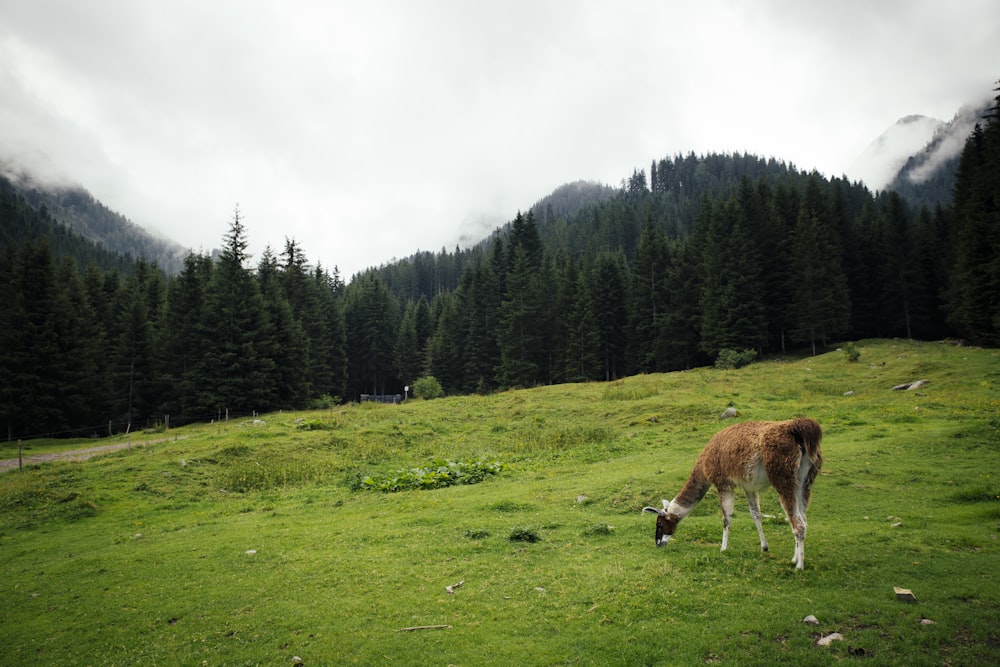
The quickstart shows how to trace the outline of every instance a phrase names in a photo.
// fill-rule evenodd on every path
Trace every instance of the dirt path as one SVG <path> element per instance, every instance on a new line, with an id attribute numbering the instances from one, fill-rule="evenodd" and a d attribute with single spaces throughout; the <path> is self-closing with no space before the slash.
<path id="1" fill-rule="evenodd" d="M 98 455 L 131 447 L 137 447 L 182 439 L 189 436 L 181 436 L 176 438 L 165 438 L 132 443 L 125 442 L 80 449 L 26 456 L 22 457 L 23 465 L 29 465 L 57 460 L 76 461 L 85 460 Z M 17 458 L 0 460 L 0 473 L 18 469 L 19 463 Z"/>

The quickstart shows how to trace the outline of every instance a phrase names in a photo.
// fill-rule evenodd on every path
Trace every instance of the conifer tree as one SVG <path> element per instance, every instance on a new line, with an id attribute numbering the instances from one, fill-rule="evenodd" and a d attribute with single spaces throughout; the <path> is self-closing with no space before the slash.
<path id="1" fill-rule="evenodd" d="M 464 335 L 463 348 L 463 387 L 465 391 L 487 391 L 493 387 L 494 369 L 499 362 L 500 356 L 496 335 L 500 304 L 497 280 L 492 268 L 492 264 L 480 255 L 472 263 L 467 264 L 459 289 L 455 291 L 459 307 L 464 316 L 463 329 Z"/>
<path id="2" fill-rule="evenodd" d="M 538 325 L 542 315 L 541 292 L 542 287 L 539 280 L 539 267 L 533 262 L 529 249 L 522 245 L 513 245 L 514 262 L 507 276 L 505 297 L 499 308 L 498 338 L 500 360 L 496 370 L 497 381 L 501 387 L 529 387 L 535 385 L 539 377 L 538 352 L 541 345 L 541 338 Z"/>
<path id="3" fill-rule="evenodd" d="M 273 373 L 270 379 L 272 408 L 293 409 L 305 407 L 311 394 L 310 375 L 304 371 L 309 367 L 308 345 L 299 320 L 295 317 L 280 281 L 281 277 L 278 263 L 271 249 L 267 246 L 258 264 L 257 275 L 266 314 L 265 334 L 262 338 L 261 354 L 272 361 Z"/>
<path id="4" fill-rule="evenodd" d="M 792 235 L 790 268 L 791 296 L 788 319 L 791 326 L 790 333 L 794 340 L 810 344 L 814 355 L 817 351 L 817 343 L 824 345 L 833 337 L 842 334 L 847 328 L 850 310 L 846 282 L 830 231 L 813 211 L 803 206 L 798 223 Z"/>
<path id="5" fill-rule="evenodd" d="M 1000 190 L 1000 95 L 998 95 L 984 126 L 977 125 L 967 140 L 960 159 L 955 183 L 953 220 L 947 240 L 950 252 L 946 304 L 948 321 L 963 337 L 976 344 L 1000 345 L 1000 232 L 1000 204 L 996 195 Z"/>
<path id="6" fill-rule="evenodd" d="M 625 354 L 626 350 L 627 308 L 627 271 L 623 254 L 619 253 L 602 253 L 597 259 L 591 278 L 591 293 L 598 336 L 598 342 L 602 363 L 604 380 L 618 379 L 626 374 Z"/>
<path id="7" fill-rule="evenodd" d="M 596 317 L 592 292 L 592 284 L 587 271 L 567 273 L 567 278 L 571 287 L 568 297 L 570 307 L 566 318 L 565 351 L 562 362 L 563 370 L 563 377 L 566 382 L 578 382 L 600 380 L 604 376 L 601 351 L 601 340 Z"/>
<path id="8" fill-rule="evenodd" d="M 456 300 L 452 293 L 444 293 L 435 298 L 436 322 L 434 332 L 427 341 L 426 352 L 426 363 L 429 374 L 436 378 L 446 393 L 460 393 L 463 382 L 463 355 L 462 316 L 458 308 Z"/>
<path id="9" fill-rule="evenodd" d="M 319 317 L 316 330 L 309 334 L 309 362 L 312 367 L 311 380 L 313 393 L 318 397 L 328 396 L 334 399 L 341 400 L 346 397 L 348 381 L 348 370 L 345 316 L 343 310 L 343 287 L 336 266 L 331 274 L 318 264 L 313 273 L 313 288 L 316 294 Z"/>
<path id="10" fill-rule="evenodd" d="M 196 370 L 198 378 L 198 391 L 195 399 L 200 413 L 221 415 L 226 411 L 242 414 L 268 409 L 272 398 L 272 387 L 267 380 L 272 377 L 273 361 L 263 353 L 268 344 L 264 303 L 257 282 L 246 266 L 248 260 L 246 232 L 238 207 L 224 240 L 224 245 L 209 282 L 200 338 L 206 342 L 206 353 L 199 356 L 199 364 Z"/>
<path id="11" fill-rule="evenodd" d="M 53 259 L 47 241 L 25 243 L 18 254 L 7 259 L 9 288 L 4 298 L 5 314 L 9 327 L 4 333 L 3 366 L 4 382 L 0 383 L 3 410 L 8 433 L 12 438 L 23 435 L 34 436 L 62 431 L 66 425 L 58 403 L 59 364 L 60 360 L 58 334 L 55 328 L 57 295 Z"/>
<path id="12" fill-rule="evenodd" d="M 416 304 L 411 301 L 406 307 L 399 328 L 394 348 L 394 363 L 397 376 L 403 385 L 412 387 L 415 380 L 422 376 L 425 360 L 424 351 L 418 343 L 416 324 Z"/>
<path id="13" fill-rule="evenodd" d="M 736 198 L 732 196 L 729 200 L 713 205 L 707 226 L 703 250 L 703 266 L 701 342 L 701 349 L 714 359 L 721 350 L 759 350 L 766 338 L 766 323 L 764 319 L 760 260 Z"/>
<path id="14" fill-rule="evenodd" d="M 635 370 L 644 373 L 656 372 L 664 369 L 663 348 L 661 321 L 665 314 L 666 293 L 664 289 L 668 262 L 666 242 L 660 226 L 649 216 L 644 227 L 637 248 L 631 274 L 630 338 L 633 342 L 631 354 Z"/>
<path id="15" fill-rule="evenodd" d="M 206 418 L 209 412 L 199 414 L 195 411 L 196 399 L 203 383 L 197 371 L 203 357 L 212 347 L 212 337 L 202 325 L 205 315 L 208 288 L 212 273 L 213 265 L 211 258 L 204 254 L 189 253 L 185 256 L 181 273 L 172 279 L 168 287 L 164 331 L 164 381 L 169 391 L 164 397 L 167 413 L 173 415 L 176 424 L 185 419 Z"/>
<path id="16" fill-rule="evenodd" d="M 57 269 L 57 291 L 55 321 L 59 343 L 59 401 L 68 428 L 91 427 L 102 423 L 110 414 L 110 385 L 103 361 L 107 353 L 103 333 L 99 327 L 75 262 L 71 257 L 65 256 Z"/>
<path id="17" fill-rule="evenodd" d="M 398 328 L 395 304 L 387 288 L 378 275 L 373 273 L 365 276 L 351 293 L 345 307 L 345 321 L 348 334 L 348 357 L 351 363 L 349 370 L 349 392 L 360 394 L 382 394 L 396 390 L 398 383 L 394 370 L 393 357 L 394 346 Z"/>
<path id="18" fill-rule="evenodd" d="M 665 279 L 664 291 L 667 296 L 664 314 L 659 318 L 660 338 L 663 343 L 663 358 L 664 370 L 684 370 L 692 368 L 706 359 L 700 349 L 701 305 L 701 283 L 699 272 L 701 252 L 695 239 L 689 237 L 673 243 L 669 252 L 670 261 Z"/>

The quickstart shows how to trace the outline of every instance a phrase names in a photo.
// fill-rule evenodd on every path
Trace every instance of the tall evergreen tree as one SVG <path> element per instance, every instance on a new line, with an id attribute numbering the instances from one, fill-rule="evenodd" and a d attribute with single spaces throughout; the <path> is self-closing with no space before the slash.
<path id="1" fill-rule="evenodd" d="M 499 318 L 500 300 L 497 280 L 490 262 L 479 255 L 473 263 L 467 264 L 460 286 L 456 293 L 459 305 L 464 314 L 463 369 L 463 383 L 465 391 L 476 391 L 483 392 L 493 388 L 494 369 L 501 359 L 496 336 L 496 329 Z"/>
<path id="2" fill-rule="evenodd" d="M 198 390 L 195 399 L 200 414 L 221 414 L 226 411 L 245 414 L 269 408 L 273 398 L 272 387 L 267 380 L 272 377 L 274 361 L 265 355 L 267 329 L 266 312 L 258 284 L 246 265 L 249 260 L 247 237 L 240 213 L 236 208 L 229 230 L 223 239 L 223 249 L 214 269 L 209 283 L 199 338 L 207 342 L 206 354 L 200 356 L 197 370 Z"/>
<path id="3" fill-rule="evenodd" d="M 631 271 L 630 307 L 632 351 L 633 362 L 631 366 L 641 373 L 655 372 L 664 369 L 664 343 L 662 336 L 661 320 L 665 313 L 666 293 L 664 287 L 668 265 L 667 246 L 660 226 L 649 215 L 637 246 L 636 257 Z"/>
<path id="4" fill-rule="evenodd" d="M 182 272 L 172 279 L 168 287 L 164 331 L 164 380 L 169 389 L 164 398 L 167 404 L 166 411 L 173 416 L 175 424 L 181 420 L 208 417 L 208 412 L 199 413 L 195 411 L 197 395 L 203 382 L 196 369 L 203 364 L 202 358 L 209 353 L 213 345 L 211 332 L 206 331 L 202 324 L 205 314 L 208 288 L 214 264 L 208 255 L 189 252 L 185 257 Z"/>
<path id="5" fill-rule="evenodd" d="M 1000 226 L 1000 205 L 997 195 L 1000 190 L 1000 94 L 984 126 L 977 125 L 965 144 L 960 160 L 955 182 L 954 211 L 948 242 L 950 253 L 946 305 L 949 323 L 965 338 L 976 344 L 1000 345 Z"/>
<path id="6" fill-rule="evenodd" d="M 599 380 L 605 377 L 601 351 L 601 336 L 596 316 L 592 291 L 593 285 L 586 270 L 568 272 L 567 281 L 571 288 L 568 295 L 569 308 L 566 319 L 565 350 L 562 360 L 563 377 L 566 382 L 577 382 Z"/>
<path id="7" fill-rule="evenodd" d="M 398 327 L 394 301 L 385 285 L 377 274 L 370 274 L 362 279 L 357 288 L 352 290 L 346 306 L 345 319 L 349 342 L 349 357 L 351 364 L 349 371 L 349 391 L 359 394 L 383 394 L 397 390 L 398 381 L 394 373 L 393 352 Z"/>
<path id="8" fill-rule="evenodd" d="M 626 350 L 627 313 L 627 270 L 623 254 L 619 253 L 603 253 L 598 257 L 592 274 L 590 288 L 605 381 L 621 378 L 626 374 L 625 354 Z"/>
<path id="9" fill-rule="evenodd" d="M 452 293 L 444 293 L 435 298 L 436 322 L 434 332 L 427 341 L 426 350 L 426 361 L 429 374 L 437 379 L 446 393 L 460 393 L 463 383 L 463 356 L 462 315 L 458 307 L 457 300 Z"/>
<path id="10" fill-rule="evenodd" d="M 319 317 L 317 329 L 309 333 L 309 363 L 312 368 L 311 381 L 314 394 L 339 399 L 347 397 L 348 371 L 346 324 L 343 306 L 343 287 L 336 266 L 332 274 L 318 264 L 313 273 L 313 287 L 317 296 L 317 310 Z"/>
<path id="11" fill-rule="evenodd" d="M 675 241 L 669 254 L 670 262 L 665 280 L 664 292 L 667 296 L 664 313 L 659 319 L 660 337 L 664 345 L 663 360 L 664 370 L 683 370 L 692 368 L 704 360 L 704 355 L 700 350 L 701 307 L 701 281 L 699 275 L 701 253 L 696 241 L 689 237 L 683 241 Z"/>
<path id="12" fill-rule="evenodd" d="M 35 436 L 62 431 L 66 426 L 59 404 L 59 367 L 60 359 L 58 333 L 55 328 L 57 294 L 52 256 L 47 241 L 25 243 L 16 257 L 7 259 L 10 288 L 4 298 L 4 315 L 8 326 L 4 332 L 3 368 L 4 383 L 0 383 L 1 400 L 9 436 Z"/>
<path id="13" fill-rule="evenodd" d="M 824 345 L 834 336 L 840 335 L 847 329 L 850 310 L 845 276 L 842 271 L 830 230 L 826 228 L 814 211 L 804 206 L 792 237 L 790 277 L 792 298 L 789 309 L 790 333 L 795 340 L 810 344 L 815 356 L 817 343 Z"/>
<path id="14" fill-rule="evenodd" d="M 267 246 L 258 264 L 257 276 L 267 316 L 261 348 L 261 355 L 271 360 L 273 371 L 270 381 L 273 408 L 293 409 L 304 408 L 311 393 L 310 376 L 306 371 L 309 365 L 308 345 L 299 321 L 294 314 L 281 284 L 281 275 L 278 263 L 271 249 Z"/>
<path id="15" fill-rule="evenodd" d="M 512 247 L 514 261 L 506 280 L 506 295 L 499 308 L 498 337 L 500 360 L 496 370 L 497 383 L 503 387 L 530 387 L 537 383 L 539 375 L 538 352 L 541 347 L 541 333 L 538 325 L 543 313 L 543 306 L 541 296 L 542 287 L 539 277 L 539 266 L 531 259 L 532 255 L 524 245 L 516 244 Z"/>
<path id="16" fill-rule="evenodd" d="M 762 294 L 761 263 L 737 200 L 732 196 L 729 200 L 713 205 L 708 222 L 703 250 L 703 267 L 701 345 L 703 351 L 714 358 L 722 350 L 760 349 L 766 339 L 766 325 Z"/>
<path id="17" fill-rule="evenodd" d="M 399 328 L 394 348 L 394 361 L 396 373 L 403 385 L 412 387 L 415 380 L 422 376 L 425 360 L 424 350 L 418 343 L 416 323 L 416 304 L 411 301 L 406 306 Z"/>

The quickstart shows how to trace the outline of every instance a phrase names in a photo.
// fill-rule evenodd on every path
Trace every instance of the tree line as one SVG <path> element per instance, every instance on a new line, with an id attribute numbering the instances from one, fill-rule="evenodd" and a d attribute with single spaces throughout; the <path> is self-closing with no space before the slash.
<path id="1" fill-rule="evenodd" d="M 0 407 L 11 436 L 99 429 L 106 421 L 147 426 L 169 414 L 172 424 L 236 414 L 327 405 L 369 394 L 400 393 L 420 377 L 433 376 L 451 395 L 577 381 L 601 381 L 795 349 L 816 353 L 836 341 L 876 337 L 939 339 L 954 336 L 979 345 L 1000 345 L 1000 211 L 1000 128 L 995 107 L 969 137 L 959 163 L 951 205 L 913 208 L 896 192 L 872 193 L 860 183 L 799 171 L 792 165 L 748 155 L 675 156 L 636 170 L 613 192 L 578 207 L 541 202 L 473 248 L 420 254 L 357 274 L 345 285 L 337 273 L 310 264 L 301 246 L 287 238 L 280 254 L 269 249 L 252 265 L 242 215 L 236 210 L 218 258 L 190 253 L 176 276 L 140 259 L 124 270 L 88 263 L 82 271 L 69 255 L 56 255 L 45 239 L 6 243 L 0 266 L 6 288 L 0 302 L 3 383 Z M 13 205 L 0 208 L 5 217 L 25 210 Z"/>

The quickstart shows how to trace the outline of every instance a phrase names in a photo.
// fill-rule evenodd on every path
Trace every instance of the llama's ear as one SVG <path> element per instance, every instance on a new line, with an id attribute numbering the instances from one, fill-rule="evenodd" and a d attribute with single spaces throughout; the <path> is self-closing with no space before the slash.
<path id="1" fill-rule="evenodd" d="M 665 499 L 661 499 L 662 501 L 664 511 L 665 509 L 666 511 L 669 507 L 670 502 Z"/>

